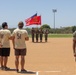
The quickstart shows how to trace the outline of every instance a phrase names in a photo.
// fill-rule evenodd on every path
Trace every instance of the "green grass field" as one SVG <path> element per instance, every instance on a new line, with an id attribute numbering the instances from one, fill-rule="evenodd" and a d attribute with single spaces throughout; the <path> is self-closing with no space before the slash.
<path id="1" fill-rule="evenodd" d="M 62 38 L 60 37 L 68 38 L 66 37 L 71 38 L 72 36 L 72 34 L 49 34 L 48 36 L 51 38 L 58 38 L 56 37 Z"/>
<path id="2" fill-rule="evenodd" d="M 51 38 L 71 38 L 72 36 L 72 34 L 48 34 L 48 37 Z M 28 36 L 31 38 L 31 35 Z M 44 36 L 44 35 L 43 34 L 43 36 Z"/>

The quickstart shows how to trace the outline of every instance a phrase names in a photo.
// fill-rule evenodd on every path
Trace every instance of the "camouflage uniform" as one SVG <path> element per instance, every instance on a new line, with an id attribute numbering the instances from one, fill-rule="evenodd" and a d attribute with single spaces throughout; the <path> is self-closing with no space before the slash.
<path id="1" fill-rule="evenodd" d="M 47 42 L 48 34 L 48 30 L 45 30 L 45 42 Z"/>
<path id="2" fill-rule="evenodd" d="M 40 42 L 42 42 L 43 32 L 43 30 L 41 28 L 39 34 L 40 32 Z"/>
<path id="3" fill-rule="evenodd" d="M 39 32 L 38 28 L 37 30 L 36 28 L 36 42 L 38 42 Z"/>
<path id="4" fill-rule="evenodd" d="M 34 42 L 35 31 L 33 27 L 31 31 L 32 37 L 32 42 Z"/>

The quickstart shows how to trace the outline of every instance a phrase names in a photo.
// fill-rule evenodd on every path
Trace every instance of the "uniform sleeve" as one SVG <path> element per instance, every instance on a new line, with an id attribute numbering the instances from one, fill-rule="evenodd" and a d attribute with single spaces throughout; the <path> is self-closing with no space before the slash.
<path id="1" fill-rule="evenodd" d="M 73 37 L 76 37 L 76 30 L 73 34 Z"/>
<path id="2" fill-rule="evenodd" d="M 1 40 L 2 40 L 0 35 L 0 42 L 1 44 Z"/>
<path id="3" fill-rule="evenodd" d="M 9 30 L 9 34 L 8 35 L 10 39 L 11 36 L 11 32 Z"/>
<path id="4" fill-rule="evenodd" d="M 2 40 L 1 35 L 1 31 L 0 33 L 0 44 Z"/>

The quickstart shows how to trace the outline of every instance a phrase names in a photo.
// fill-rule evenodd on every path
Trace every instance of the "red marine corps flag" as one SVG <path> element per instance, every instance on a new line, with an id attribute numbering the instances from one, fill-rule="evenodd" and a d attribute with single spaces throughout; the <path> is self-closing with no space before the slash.
<path id="1" fill-rule="evenodd" d="M 25 20 L 26 24 L 26 26 L 33 25 L 33 24 L 36 25 L 41 25 L 41 16 L 37 16 L 37 13 L 35 14 L 29 18 Z"/>
<path id="2" fill-rule="evenodd" d="M 32 21 L 34 23 L 32 24 L 41 25 L 41 16 L 35 16 Z"/>

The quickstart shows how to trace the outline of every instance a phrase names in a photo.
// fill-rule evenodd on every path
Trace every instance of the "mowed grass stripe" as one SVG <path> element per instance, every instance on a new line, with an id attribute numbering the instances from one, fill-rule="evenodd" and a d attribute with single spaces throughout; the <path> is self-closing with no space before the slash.
<path id="1" fill-rule="evenodd" d="M 72 38 L 73 35 L 71 34 L 48 34 L 48 38 L 59 38 L 57 37 L 62 38 Z M 31 38 L 31 35 L 28 36 Z M 44 38 L 44 33 L 43 36 Z"/>
<path id="2" fill-rule="evenodd" d="M 48 37 L 53 38 L 61 37 L 59 38 L 63 37 L 65 38 L 69 37 L 67 38 L 72 37 L 72 34 L 49 34 Z"/>

